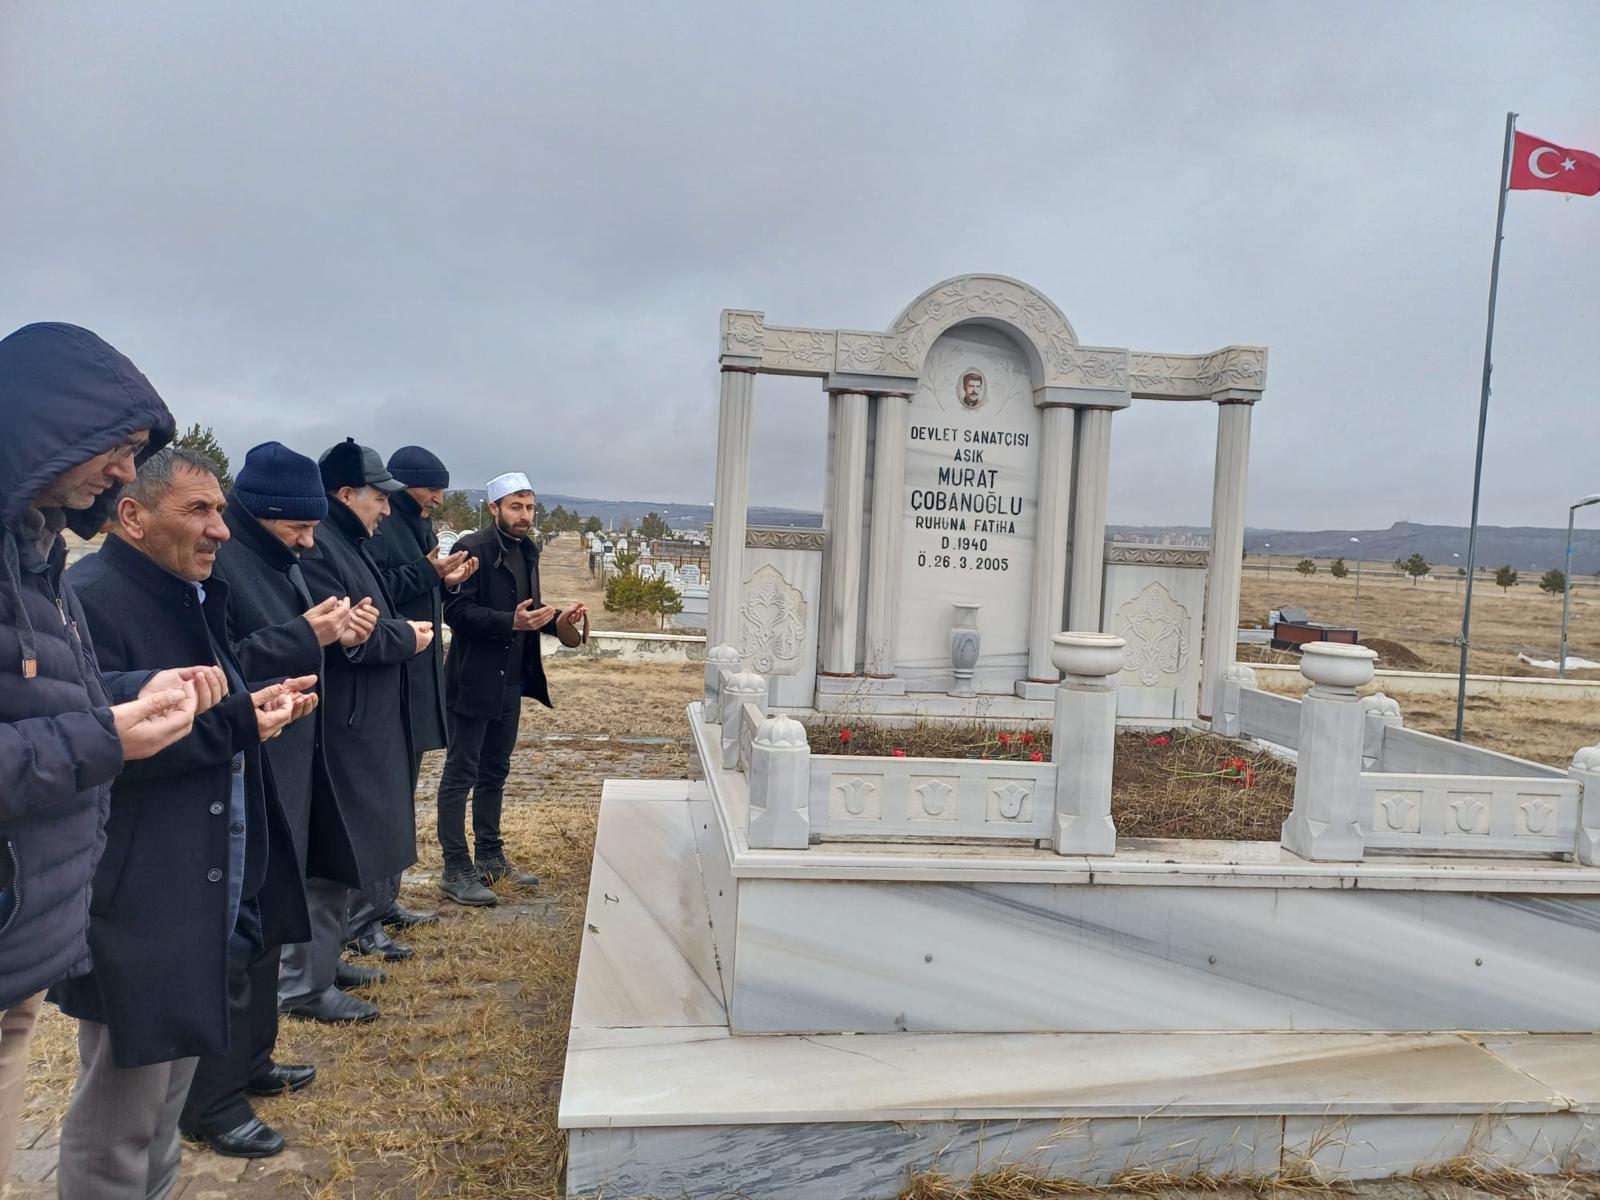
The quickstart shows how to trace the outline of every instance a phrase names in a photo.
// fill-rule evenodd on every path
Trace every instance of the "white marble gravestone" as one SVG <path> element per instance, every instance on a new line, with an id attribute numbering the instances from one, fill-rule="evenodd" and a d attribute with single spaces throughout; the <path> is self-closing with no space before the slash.
<path id="1" fill-rule="evenodd" d="M 927 355 L 924 374 L 909 406 L 898 596 L 900 600 L 895 645 L 895 673 L 910 691 L 946 691 L 952 684 L 949 639 L 957 601 L 977 602 L 981 649 L 973 680 L 978 693 L 1010 694 L 1017 680 L 1026 675 L 1039 458 L 1040 413 L 1034 403 L 1028 363 L 1014 341 L 1001 332 L 970 326 L 940 336 Z"/>

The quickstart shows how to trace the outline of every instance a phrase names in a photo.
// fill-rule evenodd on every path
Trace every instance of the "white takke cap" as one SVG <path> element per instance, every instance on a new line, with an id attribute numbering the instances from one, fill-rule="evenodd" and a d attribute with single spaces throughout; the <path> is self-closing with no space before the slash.
<path id="1" fill-rule="evenodd" d="M 509 472 L 491 479 L 487 485 L 487 499 L 496 503 L 505 496 L 524 491 L 533 491 L 532 484 L 524 472 Z"/>

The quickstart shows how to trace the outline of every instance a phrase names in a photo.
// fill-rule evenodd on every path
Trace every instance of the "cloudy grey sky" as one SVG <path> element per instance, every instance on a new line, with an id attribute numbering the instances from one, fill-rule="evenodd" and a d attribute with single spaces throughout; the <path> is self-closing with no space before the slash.
<path id="1" fill-rule="evenodd" d="M 525 467 L 543 490 L 615 498 L 710 500 L 719 309 L 755 307 L 775 322 L 880 329 L 926 285 L 962 271 L 997 271 L 1029 281 L 1057 301 L 1086 343 L 1193 353 L 1237 341 L 1271 346 L 1269 394 L 1256 413 L 1249 521 L 1261 527 L 1383 526 L 1396 519 L 1465 524 L 1504 111 L 1544 138 L 1600 152 L 1600 10 L 1592 3 L 824 3 L 475 3 L 0 0 L 0 327 L 59 318 L 95 327 L 142 365 L 181 419 L 212 423 L 231 454 L 273 437 L 312 453 L 348 433 L 381 447 L 422 440 L 448 459 L 458 484 Z M 1600 200 L 1511 194 L 1483 518 L 1490 523 L 1559 524 L 1571 499 L 1599 488 Z M 1115 419 L 1112 522 L 1207 522 L 1213 428 L 1210 407 L 1140 404 Z M 813 382 L 760 380 L 754 501 L 817 507 L 824 407 Z"/>

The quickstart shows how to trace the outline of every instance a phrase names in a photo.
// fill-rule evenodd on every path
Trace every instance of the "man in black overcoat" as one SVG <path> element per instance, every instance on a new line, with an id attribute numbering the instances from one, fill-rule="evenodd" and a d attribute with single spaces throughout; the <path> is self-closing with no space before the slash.
<path id="1" fill-rule="evenodd" d="M 232 536 L 219 550 L 215 575 L 230 583 L 229 618 L 236 651 L 250 679 L 324 673 L 324 648 L 357 643 L 346 598 L 330 598 L 314 605 L 300 568 L 300 555 L 313 547 L 314 529 L 327 512 L 327 502 L 316 463 L 274 441 L 250 449 L 238 473 L 225 519 Z M 266 1072 L 280 1007 L 303 1009 L 296 1014 L 339 1023 L 375 1020 L 378 1008 L 335 987 L 342 964 L 352 985 L 363 981 L 364 970 L 342 963 L 343 912 L 359 879 L 351 841 L 324 758 L 325 710 L 319 707 L 312 719 L 295 724 L 264 748 L 295 845 L 297 867 L 305 879 L 313 936 L 262 963 L 251 993 L 257 1003 L 250 1022 L 251 1057 L 248 1075 L 232 1082 L 257 1094 L 274 1094 L 307 1086 L 315 1075 L 313 1069 L 281 1066 Z M 191 1093 L 191 1104 L 207 1079 L 203 1062 Z"/>
<path id="2" fill-rule="evenodd" d="M 531 536 L 537 502 L 526 474 L 511 471 L 488 482 L 488 495 L 493 524 L 458 541 L 479 565 L 471 577 L 447 597 L 444 616 L 453 634 L 446 666 L 446 698 L 452 724 L 450 745 L 438 792 L 438 834 L 445 862 L 439 890 L 449 899 L 467 905 L 494 905 L 497 897 L 488 885 L 503 879 L 522 886 L 537 886 L 537 877 L 521 873 L 506 856 L 500 834 L 503 791 L 518 733 L 522 698 L 529 697 L 551 707 L 541 656 L 540 634 L 554 636 L 569 647 L 580 643 L 586 609 L 579 603 L 561 611 L 541 601 L 537 546 Z M 470 791 L 476 860 L 466 841 L 465 814 Z"/>
<path id="3" fill-rule="evenodd" d="M 412 657 L 428 649 L 433 639 L 432 624 L 399 618 L 370 553 L 369 540 L 389 509 L 389 497 L 402 489 L 374 450 L 349 439 L 325 451 L 318 465 L 329 504 L 328 515 L 315 532 L 316 550 L 303 555 L 301 565 L 313 601 L 347 597 L 354 606 L 370 606 L 378 619 L 364 643 L 327 655 L 324 688 L 327 763 L 354 846 L 361 884 L 347 915 L 347 932 L 358 951 L 393 960 L 411 957 L 412 950 L 389 937 L 380 920 L 398 896 L 401 873 L 416 861 L 411 732 L 407 701 L 407 670 Z"/>
<path id="4" fill-rule="evenodd" d="M 62 1012 L 79 1019 L 80 1074 L 62 1130 L 58 1190 L 63 1200 L 165 1196 L 176 1176 L 178 1118 L 198 1059 L 230 1049 L 230 1012 L 248 1003 L 247 959 L 262 946 L 291 943 L 307 936 L 305 905 L 290 834 L 262 761 L 259 744 L 314 707 L 313 679 L 301 676 L 253 692 L 229 646 L 226 626 L 227 584 L 210 578 L 217 547 L 229 537 L 221 516 L 225 501 L 209 458 L 169 446 L 147 460 L 117 502 L 117 525 L 101 550 L 69 571 L 103 664 L 116 671 L 158 670 L 198 662 L 221 667 L 229 694 L 196 719 L 191 734 L 151 759 L 128 765 L 113 786 L 103 854 L 93 882 L 89 936 L 93 970 L 51 991 Z M 250 1140 L 260 1131 L 242 1127 L 235 1136 Z"/>
<path id="5" fill-rule="evenodd" d="M 412 659 L 408 669 L 408 698 L 413 747 L 412 786 L 414 795 L 424 754 L 448 745 L 443 678 L 442 602 L 444 589 L 461 585 L 476 567 L 465 551 L 441 556 L 431 517 L 432 509 L 442 502 L 450 477 L 443 461 L 421 446 L 404 446 L 391 454 L 387 469 L 405 488 L 390 495 L 390 509 L 368 546 L 399 616 L 430 623 L 434 631 L 433 645 Z M 397 901 L 383 919 L 390 928 L 406 928 L 436 922 L 435 915 L 412 912 Z"/>
<path id="6" fill-rule="evenodd" d="M 230 581 L 230 625 L 241 660 L 252 677 L 325 672 L 325 653 L 340 654 L 361 644 L 376 621 L 376 609 L 353 610 L 347 597 L 329 597 L 314 603 L 303 572 L 302 558 L 316 555 L 314 531 L 327 514 L 328 503 L 316 462 L 275 442 L 267 442 L 250 450 L 239 472 L 225 518 L 233 537 L 220 549 L 217 574 Z M 326 763 L 327 707 L 322 706 L 311 721 L 297 724 L 267 746 L 267 755 L 295 844 L 297 864 L 305 878 L 311 939 L 283 949 L 274 983 L 277 1010 L 329 1024 L 366 1023 L 380 1015 L 377 1006 L 340 988 L 363 986 L 382 973 L 344 963 L 340 956 L 345 934 L 345 915 L 360 878 L 354 844 Z M 283 1080 L 285 1091 L 304 1082 Z"/>

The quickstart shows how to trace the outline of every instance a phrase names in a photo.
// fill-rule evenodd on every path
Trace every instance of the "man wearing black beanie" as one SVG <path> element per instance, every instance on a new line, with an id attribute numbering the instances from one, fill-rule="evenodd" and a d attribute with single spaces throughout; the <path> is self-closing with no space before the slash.
<path id="1" fill-rule="evenodd" d="M 449 484 L 449 471 L 436 455 L 421 446 L 404 446 L 389 457 L 388 470 L 405 488 L 390 495 L 390 514 L 382 521 L 368 546 L 398 614 L 409 619 L 429 622 L 435 634 L 430 648 L 412 659 L 408 667 L 409 708 L 413 750 L 411 780 L 414 795 L 424 753 L 447 747 L 441 630 L 443 589 L 457 587 L 474 573 L 477 561 L 464 550 L 441 557 L 431 515 Z M 405 909 L 397 900 L 383 917 L 384 924 L 400 929 L 434 922 L 438 917 Z"/>
<path id="2" fill-rule="evenodd" d="M 404 488 L 389 472 L 375 450 L 348 439 L 325 452 L 318 461 L 329 514 L 315 532 L 316 554 L 305 556 L 301 565 L 313 601 L 348 597 L 353 606 L 370 603 L 378 616 L 371 634 L 360 646 L 326 655 L 325 704 L 340 733 L 324 747 L 342 813 L 353 837 L 362 887 L 349 912 L 349 933 L 361 951 L 394 960 L 411 957 L 412 950 L 390 939 L 379 922 L 397 896 L 402 872 L 416 861 L 415 817 L 411 779 L 412 749 L 407 703 L 407 665 L 433 643 L 432 625 L 399 617 L 370 553 L 369 540 L 389 511 L 390 497 Z"/>

